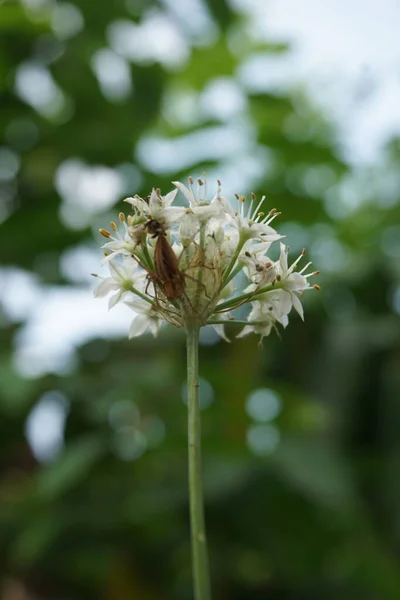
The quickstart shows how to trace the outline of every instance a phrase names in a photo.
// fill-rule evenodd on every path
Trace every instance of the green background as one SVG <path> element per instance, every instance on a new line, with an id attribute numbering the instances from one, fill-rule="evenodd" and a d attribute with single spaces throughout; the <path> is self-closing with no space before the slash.
<path id="1" fill-rule="evenodd" d="M 356 171 L 341 157 L 333 118 L 316 106 L 302 87 L 272 92 L 239 85 L 244 103 L 230 121 L 253 133 L 221 158 L 216 130 L 224 119 L 200 107 L 199 98 L 214 78 L 236 81 L 241 64 L 255 53 L 275 57 L 290 51 L 285 45 L 255 40 L 249 33 L 246 11 L 236 13 L 226 0 L 208 1 L 209 37 L 195 28 L 202 21 L 196 13 L 185 20 L 177 7 L 172 22 L 189 47 L 186 58 L 172 66 L 151 54 L 163 36 L 149 28 L 138 46 L 144 57 L 123 62 L 134 87 L 100 86 L 93 68 L 93 55 L 110 44 L 110 23 L 144 23 L 150 10 L 169 12 L 164 3 L 115 0 L 101 3 L 88 0 L 71 5 L 52 2 L 0 2 L 0 156 L 4 164 L 0 184 L 0 342 L 0 577 L 3 599 L 183 600 L 192 598 L 187 490 L 186 409 L 181 397 L 185 376 L 185 342 L 183 332 L 168 326 L 154 340 L 150 335 L 127 341 L 131 313 L 125 312 L 126 325 L 110 333 L 105 300 L 92 300 L 104 305 L 104 320 L 91 335 L 84 336 L 63 368 L 31 373 L 21 332 L 50 290 L 65 294 L 65 336 L 74 307 L 68 305 L 68 292 L 80 290 L 89 297 L 93 285 L 88 278 L 68 278 L 68 258 L 76 247 L 101 254 L 98 230 L 123 209 L 122 197 L 136 193 L 146 196 L 153 186 L 169 192 L 172 180 L 212 172 L 230 192 L 229 172 L 239 193 L 267 194 L 265 209 L 275 207 L 283 213 L 275 223 L 279 231 L 287 234 L 294 258 L 307 245 L 323 291 L 305 296 L 305 324 L 295 314 L 280 340 L 272 334 L 259 351 L 256 336 L 234 341 L 236 328 L 227 329 L 232 343 L 218 342 L 207 332 L 200 350 L 203 401 L 203 440 L 206 513 L 215 600 L 269 599 L 274 600 L 388 600 L 400 598 L 400 485 L 400 397 L 399 246 L 400 188 L 388 195 L 387 183 L 400 167 L 400 141 L 392 138 L 374 167 Z M 63 449 L 49 461 L 38 461 L 28 443 L 25 423 L 44 396 L 67 406 Z M 58 167 L 71 159 L 79 159 L 87 170 L 100 165 L 120 174 L 115 202 L 85 204 L 85 195 L 66 174 L 69 200 L 60 191 Z M 272 419 L 249 409 L 249 395 L 260 389 L 274 397 L 279 409 Z M 25 287 L 11 282 L 13 273 L 34 274 L 39 295 L 29 301 Z M 18 86 L 23 65 L 41 69 L 42 79 L 25 80 L 25 97 Z M 172 143 L 157 155 L 142 140 L 158 137 Z M 186 139 L 195 140 L 181 151 L 179 164 L 171 166 L 171 157 Z M 196 151 L 196 134 L 202 132 L 203 153 Z M 345 188 L 352 188 L 355 200 L 349 209 Z M 34 341 L 40 349 L 43 335 L 38 328 Z"/>

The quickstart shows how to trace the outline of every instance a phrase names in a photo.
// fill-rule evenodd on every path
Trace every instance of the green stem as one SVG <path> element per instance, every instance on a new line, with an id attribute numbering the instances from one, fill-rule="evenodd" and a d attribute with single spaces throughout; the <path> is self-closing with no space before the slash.
<path id="1" fill-rule="evenodd" d="M 187 379 L 188 401 L 188 448 L 189 470 L 189 488 L 191 535 L 194 596 L 195 600 L 210 600 L 211 596 L 208 558 L 205 525 L 201 469 L 201 441 L 199 397 L 198 349 L 199 341 L 199 327 L 195 324 L 187 324 Z"/>
<path id="2" fill-rule="evenodd" d="M 234 267 L 245 242 L 248 240 L 241 238 L 239 241 L 238 245 L 234 254 L 229 264 L 226 268 L 223 275 L 223 282 L 222 289 L 227 284 L 227 280 L 231 272 Z"/>
<path id="3" fill-rule="evenodd" d="M 268 292 L 283 288 L 285 286 L 281 283 L 277 282 L 274 284 L 268 285 L 261 288 L 256 291 L 246 293 L 235 297 L 223 303 L 217 305 L 215 310 L 215 314 L 228 309 L 232 309 L 243 303 L 248 300 L 254 298 L 259 295 Z"/>

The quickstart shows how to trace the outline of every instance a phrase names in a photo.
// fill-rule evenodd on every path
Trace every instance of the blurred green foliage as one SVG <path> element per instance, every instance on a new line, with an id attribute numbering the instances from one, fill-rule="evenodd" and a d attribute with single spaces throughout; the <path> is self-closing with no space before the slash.
<path id="1" fill-rule="evenodd" d="M 201 346 L 201 372 L 209 402 L 203 413 L 206 511 L 215 599 L 224 600 L 260 599 L 283 600 L 394 600 L 400 597 L 399 553 L 400 549 L 400 398 L 399 247 L 400 191 L 387 193 L 386 183 L 400 167 L 399 141 L 392 140 L 374 170 L 351 169 L 340 157 L 334 125 L 299 88 L 282 95 L 242 88 L 246 104 L 234 123 L 251 123 L 254 138 L 228 159 L 234 172 L 253 186 L 238 193 L 268 193 L 268 208 L 275 206 L 283 213 L 278 227 L 286 233 L 295 253 L 306 244 L 321 275 L 322 292 L 306 297 L 306 324 L 295 318 L 280 340 L 272 336 L 260 352 L 255 339 Z M 3 581 L 2 599 L 190 599 L 191 585 L 186 463 L 186 410 L 181 398 L 185 375 L 185 342 L 181 332 L 167 328 L 158 339 L 92 339 L 79 346 L 74 364 L 65 372 L 26 378 L 16 366 L 15 354 L 23 321 L 31 316 L 12 318 L 4 304 L 0 324 L 0 577 Z M 256 52 L 271 55 L 287 52 L 286 47 L 252 40 L 246 28 L 246 13 L 235 13 L 226 0 L 207 1 L 210 36 L 206 41 L 193 33 L 173 3 L 128 1 L 59 3 L 49 0 L 41 2 L 0 2 L 0 145 L 6 174 L 0 182 L 0 252 L 4 295 L 9 268 L 35 274 L 41 290 L 77 288 L 60 267 L 60 259 L 78 244 L 100 245 L 96 232 L 123 204 L 88 210 L 72 203 L 72 214 L 56 183 L 59 166 L 74 157 L 89 166 L 102 165 L 125 173 L 118 198 L 134 193 L 146 195 L 154 185 L 168 192 L 171 180 L 205 171 L 228 172 L 211 133 L 209 159 L 186 159 L 172 170 L 166 149 L 157 168 L 137 150 L 145 137 L 158 136 L 176 145 L 183 136 L 221 126 L 219 117 L 201 113 L 196 100 L 214 78 L 235 78 L 241 63 Z M 93 55 L 110 44 L 110 25 L 120 22 L 141 24 L 152 11 L 174 12 L 175 23 L 189 49 L 185 61 L 174 66 L 153 57 L 126 61 L 133 86 L 119 96 L 101 88 L 93 66 Z M 55 391 L 68 401 L 64 448 L 52 462 L 37 462 L 26 438 L 26 419 L 40 398 Z M 280 401 L 280 413 L 267 425 L 249 416 L 245 401 L 255 389 L 271 389 Z M 34 80 L 25 81 L 26 95 L 17 86 L 24 64 L 50 73 L 55 89 L 43 75 L 39 87 L 50 87 L 51 100 L 35 100 Z M 176 103 L 181 95 L 195 100 L 191 119 Z M 270 452 L 261 442 L 270 430 L 280 441 Z M 348 208 L 345 188 L 351 187 L 358 201 Z M 147 51 L 157 44 L 158 31 L 147 37 Z"/>

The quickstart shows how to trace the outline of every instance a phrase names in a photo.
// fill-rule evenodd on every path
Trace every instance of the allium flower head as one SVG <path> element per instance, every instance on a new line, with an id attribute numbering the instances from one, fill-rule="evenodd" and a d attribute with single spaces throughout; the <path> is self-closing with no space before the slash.
<path id="1" fill-rule="evenodd" d="M 297 266 L 304 252 L 288 267 L 288 248 L 280 241 L 280 258 L 275 262 L 267 256 L 271 245 L 283 238 L 270 224 L 279 213 L 275 209 L 261 213 L 265 197 L 258 204 L 253 193 L 249 202 L 242 196 L 236 195 L 236 210 L 222 194 L 220 181 L 212 200 L 207 199 L 206 179 L 198 179 L 196 191 L 193 180 L 189 177 L 189 186 L 174 181 L 175 189 L 163 197 L 159 189 L 154 189 L 146 200 L 138 196 L 125 199 L 132 207 L 132 214 L 119 213 L 120 228 L 112 221 L 110 231 L 101 228 L 100 233 L 108 239 L 104 246 L 111 275 L 103 279 L 94 291 L 97 298 L 114 291 L 109 303 L 110 308 L 122 300 L 137 313 L 130 329 L 130 337 L 136 337 L 149 329 L 155 336 L 162 324 L 169 323 L 177 327 L 193 324 L 200 326 L 211 324 L 225 340 L 224 322 L 237 322 L 231 312 L 245 303 L 251 304 L 248 320 L 238 337 L 254 332 L 264 338 L 279 324 L 286 328 L 292 307 L 303 317 L 303 308 L 299 297 L 305 290 L 319 287 L 309 285 L 308 278 L 317 272 L 305 274 L 311 262 L 298 272 Z M 179 190 L 187 201 L 186 206 L 173 206 Z"/>

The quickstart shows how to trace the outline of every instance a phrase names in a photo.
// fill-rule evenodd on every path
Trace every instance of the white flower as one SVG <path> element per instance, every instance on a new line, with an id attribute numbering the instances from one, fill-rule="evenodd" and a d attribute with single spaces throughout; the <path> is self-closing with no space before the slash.
<path id="1" fill-rule="evenodd" d="M 289 314 L 293 307 L 303 319 L 303 308 L 298 295 L 311 288 L 307 279 L 315 273 L 304 274 L 310 263 L 299 272 L 295 271 L 304 251 L 289 268 L 287 258 L 288 248 L 280 243 L 280 258 L 275 262 L 269 258 L 270 246 L 282 237 L 269 225 L 278 213 L 274 208 L 266 216 L 259 212 L 264 199 L 256 206 L 253 193 L 248 210 L 244 208 L 245 197 L 235 196 L 239 204 L 237 212 L 221 194 L 219 181 L 216 195 L 209 202 L 205 179 L 199 179 L 195 192 L 193 179 L 189 178 L 189 188 L 179 182 L 173 182 L 176 188 L 164 197 L 158 188 L 145 200 L 138 196 L 125 199 L 133 208 L 133 213 L 127 216 L 120 212 L 120 220 L 124 230 L 121 235 L 115 222 L 111 223 L 112 232 L 99 230 L 108 239 L 104 247 L 111 253 L 104 259 L 109 264 L 110 276 L 103 279 L 94 292 L 96 297 L 102 297 L 113 291 L 109 301 L 110 308 L 122 300 L 137 313 L 130 329 L 129 337 L 136 337 L 149 329 L 155 336 L 162 324 L 169 323 L 179 328 L 191 323 L 200 327 L 209 324 L 227 341 L 224 329 L 225 322 L 240 323 L 230 314 L 245 303 L 252 304 L 247 324 L 237 337 L 242 337 L 252 332 L 265 337 L 279 325 L 286 327 L 289 321 Z M 188 201 L 187 207 L 172 206 L 179 189 Z M 248 283 L 243 284 L 242 270 L 247 277 Z M 119 261 L 113 260 L 119 254 Z"/>
<path id="2" fill-rule="evenodd" d="M 252 247 L 253 252 L 247 251 L 243 252 L 240 256 L 240 263 L 244 265 L 244 270 L 248 278 L 253 283 L 244 291 L 251 291 L 269 284 L 273 284 L 276 280 L 277 276 L 274 264 L 264 253 L 264 248 L 268 249 L 271 243 L 267 242 L 268 243 L 260 243 Z"/>
<path id="3" fill-rule="evenodd" d="M 300 272 L 295 272 L 295 268 L 303 256 L 306 254 L 304 250 L 289 268 L 287 259 L 289 250 L 289 248 L 281 243 L 280 246 L 280 259 L 274 263 L 276 274 L 282 288 L 290 297 L 291 302 L 294 308 L 304 321 L 304 313 L 302 305 L 298 297 L 295 292 L 302 293 L 304 290 L 313 288 L 308 284 L 308 278 L 316 273 L 313 273 L 306 275 L 302 275 L 311 264 L 311 262 L 307 263 Z"/>
<path id="4" fill-rule="evenodd" d="M 252 239 L 256 239 L 271 243 L 284 237 L 280 235 L 269 225 L 279 213 L 274 209 L 265 215 L 259 211 L 265 199 L 264 195 L 254 210 L 253 208 L 255 198 L 252 194 L 252 199 L 245 214 L 245 198 L 237 196 L 236 199 L 239 205 L 236 211 L 230 210 L 226 217 L 227 223 L 238 230 L 241 241 Z"/>
<path id="5" fill-rule="evenodd" d="M 190 188 L 177 181 L 172 182 L 182 193 L 189 202 L 190 207 L 189 211 L 195 215 L 199 222 L 205 222 L 212 218 L 221 219 L 225 217 L 226 211 L 230 209 L 230 205 L 226 198 L 221 195 L 219 189 L 211 201 L 207 200 L 206 195 L 207 189 L 206 182 L 199 179 L 198 182 L 198 189 L 196 195 L 193 190 L 193 180 L 189 179 Z"/>
<path id="6" fill-rule="evenodd" d="M 132 206 L 136 211 L 137 219 L 140 223 L 140 220 L 145 221 L 152 219 L 166 225 L 171 224 L 182 219 L 186 212 L 185 207 L 175 207 L 171 206 L 177 193 L 177 190 L 173 190 L 163 197 L 158 189 L 153 188 L 152 192 L 147 202 L 138 196 L 126 198 L 124 201 L 132 205 Z"/>
<path id="7" fill-rule="evenodd" d="M 130 257 L 126 257 L 122 263 L 118 263 L 110 261 L 108 264 L 111 275 L 110 277 L 103 278 L 97 275 L 95 276 L 102 279 L 101 283 L 94 289 L 94 297 L 103 297 L 107 295 L 112 291 L 117 291 L 117 293 L 111 296 L 109 300 L 109 308 L 112 308 L 118 302 L 124 299 L 126 295 L 134 293 L 134 289 L 142 291 L 146 276 L 146 272 L 138 270 L 138 265 L 137 261 Z"/>
<path id="8" fill-rule="evenodd" d="M 129 307 L 137 313 L 137 314 L 131 324 L 129 331 L 129 338 L 137 337 L 144 333 L 149 329 L 155 338 L 160 328 L 165 322 L 158 313 L 156 308 L 150 303 L 136 297 L 135 299 L 125 302 Z"/>
<path id="9" fill-rule="evenodd" d="M 131 256 L 135 252 L 138 242 L 131 234 L 130 230 L 122 212 L 120 217 L 124 231 L 123 237 L 119 232 L 117 226 L 114 222 L 111 223 L 114 235 L 104 229 L 100 229 L 100 232 L 105 238 L 113 240 L 102 245 L 108 251 L 103 262 L 108 262 L 120 254 L 127 256 Z"/>
<path id="10" fill-rule="evenodd" d="M 265 337 L 269 335 L 277 322 L 286 328 L 288 324 L 288 314 L 292 307 L 290 299 L 282 290 L 276 290 L 262 295 L 262 299 L 253 302 L 252 309 L 248 317 L 249 324 L 244 327 L 237 337 L 241 338 L 251 333 L 255 333 L 261 335 L 261 341 Z"/>

